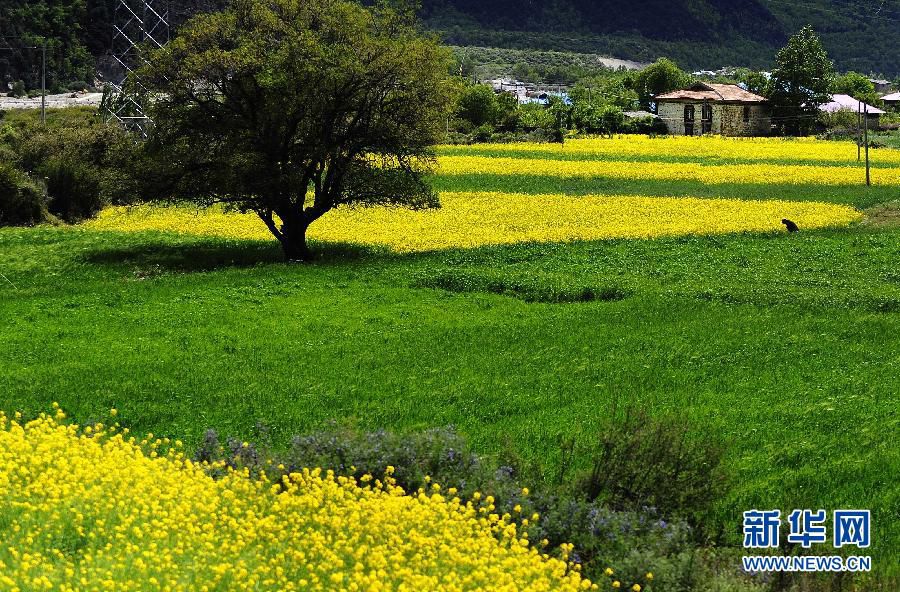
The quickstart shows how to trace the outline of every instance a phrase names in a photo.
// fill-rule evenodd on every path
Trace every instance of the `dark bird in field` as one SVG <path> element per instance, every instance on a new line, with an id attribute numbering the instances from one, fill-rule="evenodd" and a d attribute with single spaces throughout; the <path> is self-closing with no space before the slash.
<path id="1" fill-rule="evenodd" d="M 787 231 L 791 233 L 800 231 L 797 224 L 792 221 L 788 219 L 782 219 L 781 221 L 786 227 Z"/>

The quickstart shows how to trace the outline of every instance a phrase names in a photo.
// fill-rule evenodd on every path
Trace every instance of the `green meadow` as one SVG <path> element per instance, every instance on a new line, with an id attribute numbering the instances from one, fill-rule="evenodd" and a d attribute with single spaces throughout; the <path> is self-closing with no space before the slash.
<path id="1" fill-rule="evenodd" d="M 846 229 L 566 243 L 525 244 L 402 255 L 359 245 L 317 244 L 318 260 L 308 265 L 283 264 L 275 241 L 252 241 L 161 232 L 114 232 L 50 226 L 0 230 L 0 407 L 34 415 L 57 402 L 80 424 L 104 418 L 114 406 L 123 425 L 139 433 L 183 439 L 189 448 L 198 445 L 206 429 L 251 440 L 260 422 L 269 427 L 276 445 L 333 421 L 405 432 L 452 424 L 481 452 L 494 456 L 511 449 L 538 469 L 533 478 L 551 480 L 560 463 L 560 443 L 570 440 L 589 450 L 614 408 L 630 402 L 656 416 L 672 416 L 726 444 L 732 492 L 719 505 L 717 519 L 730 541 L 739 545 L 740 512 L 753 508 L 869 508 L 873 514 L 875 569 L 895 573 L 900 550 L 900 235 L 896 187 L 815 187 L 784 184 L 716 186 L 674 182 L 521 177 L 512 174 L 435 177 L 438 191 L 504 191 L 811 199 L 871 208 L 865 221 Z"/>

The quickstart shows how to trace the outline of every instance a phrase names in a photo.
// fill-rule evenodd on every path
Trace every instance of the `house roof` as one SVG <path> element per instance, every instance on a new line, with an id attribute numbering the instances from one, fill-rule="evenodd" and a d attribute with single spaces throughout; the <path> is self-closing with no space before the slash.
<path id="1" fill-rule="evenodd" d="M 849 95 L 841 94 L 836 94 L 831 97 L 831 102 L 824 104 L 819 107 L 820 111 L 831 113 L 846 110 L 856 112 L 859 110 L 867 110 L 870 115 L 876 114 L 877 115 L 884 114 L 884 111 L 875 107 L 862 102 Z"/>
<path id="2" fill-rule="evenodd" d="M 764 97 L 748 91 L 737 85 L 697 82 L 686 88 L 658 95 L 654 99 L 658 101 L 699 101 L 722 102 L 751 103 L 760 103 L 768 101 Z"/>
<path id="3" fill-rule="evenodd" d="M 882 97 L 880 98 L 884 101 L 894 102 L 895 101 L 900 101 L 900 92 L 896 92 L 896 93 L 889 94 Z"/>

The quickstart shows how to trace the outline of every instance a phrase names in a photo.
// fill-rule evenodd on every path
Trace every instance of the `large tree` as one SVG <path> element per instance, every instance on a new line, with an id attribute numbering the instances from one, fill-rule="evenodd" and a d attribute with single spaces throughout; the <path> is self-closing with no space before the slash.
<path id="1" fill-rule="evenodd" d="M 654 96 L 682 88 L 691 83 L 691 76 L 680 69 L 676 63 L 666 58 L 661 58 L 631 77 L 628 81 L 629 86 L 638 96 L 642 107 L 649 108 Z"/>
<path id="2" fill-rule="evenodd" d="M 281 244 L 288 260 L 310 259 L 306 236 L 309 225 L 333 208 L 346 204 L 393 204 L 414 207 L 437 206 L 437 197 L 424 178 L 435 162 L 431 147 L 441 139 L 454 98 L 448 74 L 451 54 L 416 30 L 413 10 L 381 3 L 369 9 L 349 0 L 234 0 L 224 12 L 197 16 L 185 24 L 171 43 L 150 53 L 140 76 L 154 122 L 147 148 L 152 197 L 187 200 L 204 206 L 220 202 L 258 215 Z"/>
<path id="3" fill-rule="evenodd" d="M 807 26 L 790 38 L 789 43 L 776 54 L 776 66 L 773 71 L 770 83 L 770 98 L 776 119 L 786 132 L 797 134 L 808 133 L 817 118 L 819 106 L 830 101 L 830 89 L 834 73 L 834 67 L 814 30 Z"/>

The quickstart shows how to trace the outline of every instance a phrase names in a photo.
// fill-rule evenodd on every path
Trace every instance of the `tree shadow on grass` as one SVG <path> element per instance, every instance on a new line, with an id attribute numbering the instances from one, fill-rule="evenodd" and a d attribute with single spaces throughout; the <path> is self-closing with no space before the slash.
<path id="1" fill-rule="evenodd" d="M 286 264 L 281 248 L 276 241 L 226 240 L 211 238 L 174 243 L 167 241 L 150 239 L 140 242 L 88 251 L 80 257 L 85 263 L 131 269 L 140 275 L 151 275 L 168 272 L 182 273 L 205 272 L 229 268 L 243 268 L 274 264 Z M 294 265 L 338 265 L 370 258 L 385 254 L 379 250 L 360 245 L 336 243 L 312 243 L 315 259 L 308 263 L 298 263 Z"/>

